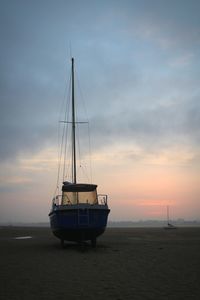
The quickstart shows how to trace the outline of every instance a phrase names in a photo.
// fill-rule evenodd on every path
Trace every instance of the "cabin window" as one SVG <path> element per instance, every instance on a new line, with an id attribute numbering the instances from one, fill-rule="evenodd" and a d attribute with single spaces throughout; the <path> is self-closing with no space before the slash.
<path id="1" fill-rule="evenodd" d="M 62 205 L 75 204 L 80 203 L 97 204 L 97 194 L 96 190 L 92 191 L 76 192 L 63 192 L 62 201 Z"/>

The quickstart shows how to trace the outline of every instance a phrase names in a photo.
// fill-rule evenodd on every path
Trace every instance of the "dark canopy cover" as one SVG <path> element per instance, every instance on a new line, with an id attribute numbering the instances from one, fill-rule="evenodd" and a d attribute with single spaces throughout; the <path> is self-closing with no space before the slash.
<path id="1" fill-rule="evenodd" d="M 88 192 L 95 191 L 97 187 L 97 185 L 93 184 L 88 184 L 78 183 L 76 184 L 67 182 L 63 182 L 62 191 L 67 192 Z"/>

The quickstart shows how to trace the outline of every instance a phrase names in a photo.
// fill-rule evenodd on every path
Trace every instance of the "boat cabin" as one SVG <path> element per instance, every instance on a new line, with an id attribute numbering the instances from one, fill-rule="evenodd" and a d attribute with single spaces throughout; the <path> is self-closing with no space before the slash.
<path id="1" fill-rule="evenodd" d="M 81 203 L 88 204 L 98 204 L 97 187 L 97 185 L 93 184 L 79 184 L 81 183 L 76 184 L 67 182 L 63 182 L 62 191 L 62 198 L 61 203 L 62 205 L 79 204 L 83 204 Z"/>

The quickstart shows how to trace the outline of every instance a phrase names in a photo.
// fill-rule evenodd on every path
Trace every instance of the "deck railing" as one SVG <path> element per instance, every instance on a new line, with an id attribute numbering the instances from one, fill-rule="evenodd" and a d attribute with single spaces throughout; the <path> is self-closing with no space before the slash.
<path id="1" fill-rule="evenodd" d="M 62 196 L 63 195 L 58 195 L 54 197 L 52 201 L 52 205 L 54 206 L 55 204 L 56 206 L 61 204 Z"/>
<path id="2" fill-rule="evenodd" d="M 107 200 L 108 196 L 105 194 L 98 194 L 97 196 L 98 204 L 101 205 L 107 205 Z M 54 197 L 52 201 L 52 206 L 56 206 L 61 205 L 62 201 L 62 195 L 58 195 Z"/>
<path id="3" fill-rule="evenodd" d="M 107 205 L 107 200 L 108 196 L 105 194 L 98 194 L 98 203 L 101 205 Z"/>

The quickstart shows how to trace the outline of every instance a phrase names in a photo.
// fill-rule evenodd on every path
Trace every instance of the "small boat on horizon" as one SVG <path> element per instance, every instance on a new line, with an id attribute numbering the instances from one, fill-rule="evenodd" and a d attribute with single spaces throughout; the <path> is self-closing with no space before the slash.
<path id="1" fill-rule="evenodd" d="M 169 206 L 167 206 L 167 226 L 164 227 L 164 229 L 176 229 L 177 227 L 173 225 L 170 221 L 169 216 Z"/>
<path id="2" fill-rule="evenodd" d="M 83 245 L 85 241 L 91 241 L 91 245 L 95 248 L 97 237 L 101 235 L 106 230 L 108 215 L 110 211 L 107 202 L 107 195 L 97 194 L 97 185 L 89 183 L 77 183 L 76 160 L 76 124 L 81 122 L 76 122 L 75 116 L 76 116 L 75 110 L 74 83 L 74 57 L 71 60 L 71 112 L 72 110 L 71 120 L 64 120 L 64 123 L 68 123 L 71 124 L 72 156 L 71 154 L 72 172 L 72 181 L 63 181 L 61 191 L 53 198 L 51 210 L 49 214 L 51 230 L 56 237 L 61 240 L 61 245 L 64 246 L 65 241 L 71 241 L 79 243 Z M 66 149 L 66 145 L 62 146 Z"/>

